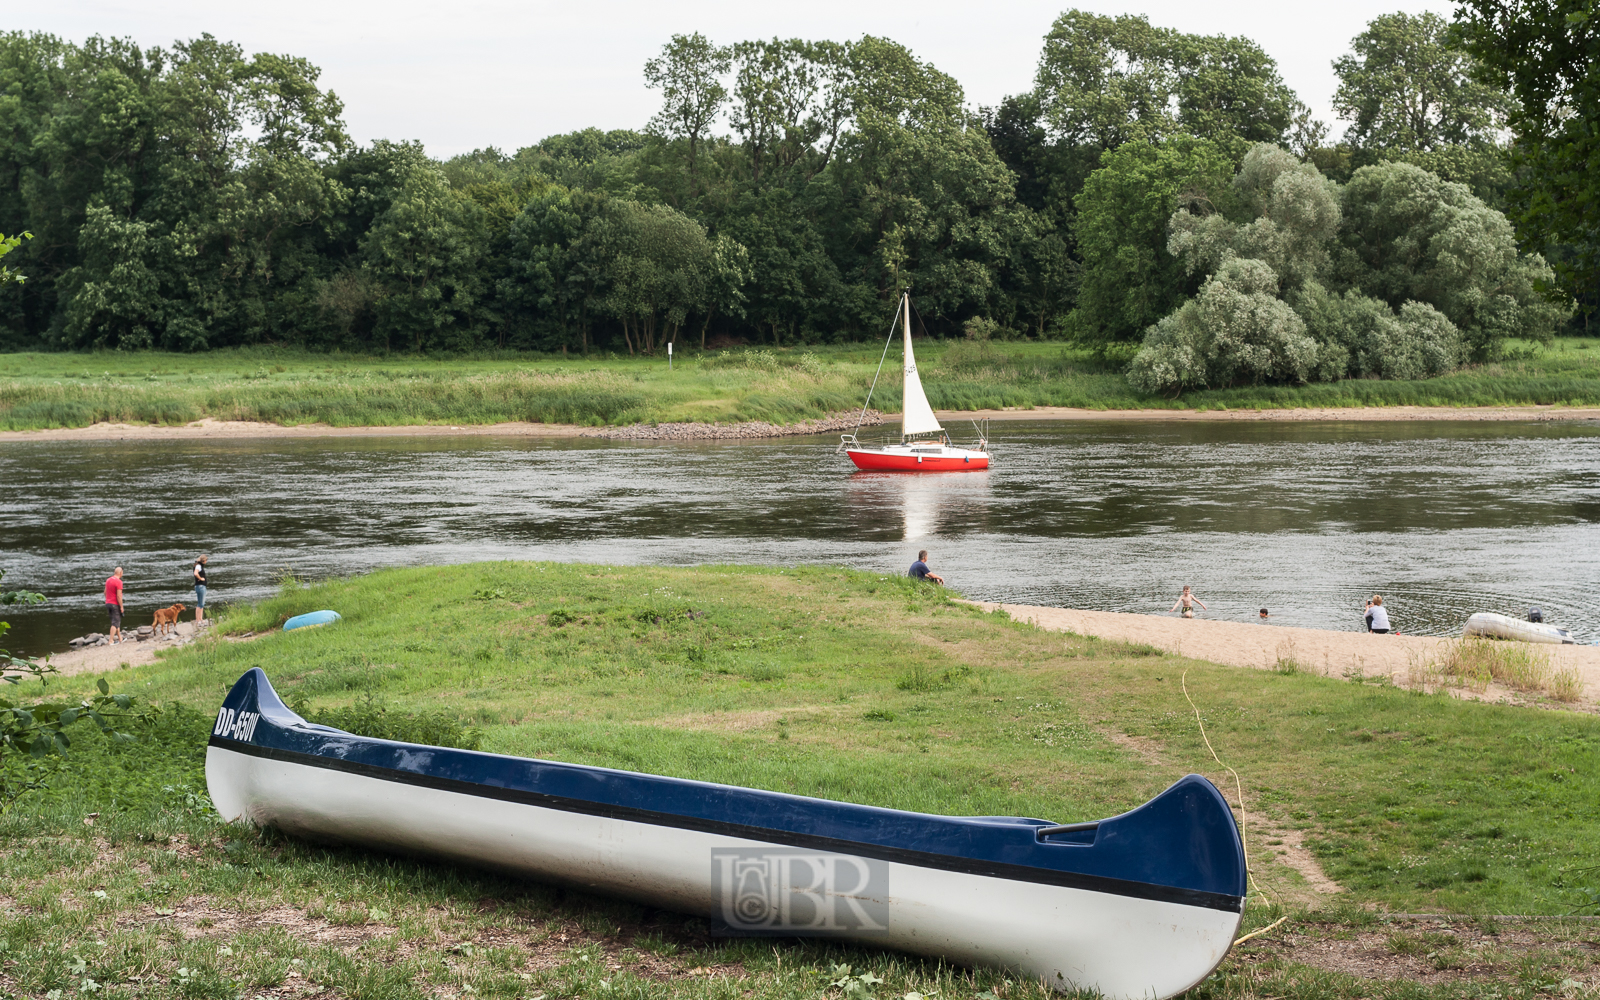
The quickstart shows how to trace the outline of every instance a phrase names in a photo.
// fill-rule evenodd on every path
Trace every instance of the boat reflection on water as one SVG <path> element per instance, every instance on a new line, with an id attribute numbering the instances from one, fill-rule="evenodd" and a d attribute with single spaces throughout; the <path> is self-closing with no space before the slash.
<path id="1" fill-rule="evenodd" d="M 861 526 L 885 526 L 898 519 L 902 525 L 901 539 L 906 542 L 922 541 L 939 535 L 948 536 L 988 530 L 992 494 L 989 471 L 911 475 L 892 472 L 857 472 L 849 477 L 845 494 L 852 522 Z"/>

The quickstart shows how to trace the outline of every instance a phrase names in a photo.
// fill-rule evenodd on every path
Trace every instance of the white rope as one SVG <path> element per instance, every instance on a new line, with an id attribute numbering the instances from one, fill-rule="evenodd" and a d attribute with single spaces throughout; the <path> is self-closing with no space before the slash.
<path id="1" fill-rule="evenodd" d="M 1237 772 L 1220 760 L 1206 733 L 1202 716 L 1186 689 L 1186 669 L 1181 676 L 1180 682 L 1184 696 L 1195 714 L 1200 733 L 1207 749 L 1217 763 L 1234 777 L 1240 812 L 1241 843 L 1244 852 L 1247 877 L 1258 893 L 1276 903 L 1255 878 L 1250 862 L 1248 850 L 1247 815 L 1241 780 Z M 1238 944 L 1272 930 L 1289 919 L 1286 914 L 1269 925 L 1235 939 L 1234 944 Z"/>

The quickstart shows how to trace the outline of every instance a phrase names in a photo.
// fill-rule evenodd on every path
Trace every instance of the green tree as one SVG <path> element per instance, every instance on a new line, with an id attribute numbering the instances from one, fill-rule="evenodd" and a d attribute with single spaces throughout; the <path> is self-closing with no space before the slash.
<path id="1" fill-rule="evenodd" d="M 652 352 L 674 340 L 690 313 L 704 311 L 717 259 L 714 246 L 699 223 L 670 207 L 626 201 L 616 203 L 607 240 L 606 260 L 611 282 L 602 306 L 620 321 L 629 352 Z"/>
<path id="2" fill-rule="evenodd" d="M 1509 104 L 1503 89 L 1476 81 L 1472 56 L 1451 44 L 1449 24 L 1437 14 L 1397 12 L 1376 17 L 1352 42 L 1353 52 L 1333 62 L 1340 82 L 1333 101 L 1338 114 L 1351 122 L 1345 138 L 1355 147 L 1400 151 L 1436 151 L 1452 146 L 1495 145 Z"/>
<path id="3" fill-rule="evenodd" d="M 1278 277 L 1266 263 L 1254 259 L 1229 258 L 1204 284 L 1197 295 L 1153 326 L 1127 372 L 1130 383 L 1146 391 L 1176 392 L 1186 388 L 1219 387 L 1268 382 L 1306 382 L 1318 360 L 1318 343 L 1306 333 L 1305 323 L 1290 306 L 1278 297 Z"/>
<path id="4" fill-rule="evenodd" d="M 1103 16 L 1073 9 L 1061 15 L 1047 34 L 1034 89 L 1052 133 L 1063 143 L 1112 150 L 1135 138 L 1153 142 L 1180 132 L 1215 140 L 1280 141 L 1302 107 L 1278 74 L 1275 62 L 1248 38 L 1192 35 L 1153 26 L 1142 15 Z"/>
<path id="5" fill-rule="evenodd" d="M 722 232 L 744 248 L 750 283 L 742 289 L 746 316 L 769 331 L 776 345 L 786 331 L 793 335 L 830 317 L 843 291 L 838 270 L 826 252 L 821 236 L 802 212 L 793 194 L 784 187 L 749 196 L 722 219 Z"/>
<path id="6" fill-rule="evenodd" d="M 719 78 L 729 72 L 732 52 L 729 48 L 716 46 L 697 31 L 690 35 L 677 34 L 663 47 L 662 54 L 646 63 L 644 73 L 647 87 L 662 91 L 663 106 L 649 125 L 664 135 L 684 138 L 687 142 L 689 173 L 696 173 L 696 158 L 702 138 L 727 101 L 728 93 Z"/>
<path id="7" fill-rule="evenodd" d="M 1132 141 L 1102 156 L 1102 166 L 1089 177 L 1078 200 L 1079 212 L 1072 228 L 1083 260 L 1076 307 L 1070 317 L 1071 332 L 1080 340 L 1098 344 L 1136 339 L 1152 324 L 1175 309 L 1195 286 L 1182 262 L 1169 251 L 1168 223 L 1182 196 L 1202 192 L 1226 192 L 1233 171 L 1230 158 L 1212 142 L 1179 135 L 1159 145 Z"/>
<path id="8" fill-rule="evenodd" d="M 1408 300 L 1429 303 L 1459 329 L 1472 358 L 1491 359 L 1507 336 L 1547 341 L 1569 314 L 1569 305 L 1552 302 L 1541 290 L 1554 280 L 1550 268 L 1540 255 L 1520 255 L 1509 220 L 1473 195 L 1464 185 L 1447 182 L 1411 164 L 1387 163 L 1358 169 L 1341 193 L 1342 224 L 1334 267 L 1337 284 L 1383 300 L 1398 311 Z"/>
<path id="9" fill-rule="evenodd" d="M 1510 148 L 1516 177 L 1508 194 L 1510 212 L 1525 247 L 1549 250 L 1564 288 L 1583 302 L 1586 318 L 1600 305 L 1600 126 L 1600 14 L 1592 0 L 1463 0 L 1456 18 L 1466 50 L 1477 59 L 1477 71 L 1488 86 L 1512 94 L 1507 123 L 1515 139 Z"/>
<path id="10" fill-rule="evenodd" d="M 508 274 L 501 281 L 500 296 L 512 310 L 525 316 L 534 338 L 532 345 L 547 349 L 575 347 L 587 353 L 591 345 L 593 326 L 608 286 L 607 252 L 612 202 L 604 193 L 555 187 L 529 202 L 511 225 Z"/>
<path id="11" fill-rule="evenodd" d="M 7 318 L 23 327 L 12 334 L 65 346 L 196 348 L 279 336 L 299 326 L 300 316 L 275 308 L 296 287 L 314 280 L 321 263 L 314 249 L 322 221 L 339 202 L 321 164 L 346 146 L 337 98 L 317 88 L 317 70 L 301 59 L 264 54 L 247 58 L 238 47 L 206 36 L 163 49 L 142 50 L 128 42 L 91 38 L 79 47 L 45 36 L 12 34 L 0 39 L 0 73 L 9 92 L 28 101 L 10 120 L 17 141 L 0 151 L 0 172 L 16 182 L 3 210 L 41 219 L 38 235 L 49 249 L 33 259 L 33 281 L 17 292 Z"/>
<path id="12" fill-rule="evenodd" d="M 1003 275 L 1015 256 L 1015 242 L 1025 237 L 1026 214 L 1016 202 L 1014 178 L 994 151 L 980 122 L 966 112 L 961 88 L 954 80 L 893 42 L 868 36 L 854 43 L 854 125 L 840 140 L 839 153 L 829 170 L 810 185 L 807 198 L 844 285 L 838 313 L 841 326 L 872 329 L 888 322 L 902 288 L 912 290 L 924 319 L 950 330 L 974 312 L 987 312 L 1004 290 Z"/>
<path id="13" fill-rule="evenodd" d="M 480 270 L 484 223 L 484 211 L 471 200 L 458 196 L 436 165 L 419 156 L 405 170 L 399 192 L 361 240 L 362 266 L 376 284 L 376 334 L 388 349 L 396 341 L 412 349 L 462 350 L 479 346 L 484 331 L 476 322 L 476 307 L 485 287 Z"/>

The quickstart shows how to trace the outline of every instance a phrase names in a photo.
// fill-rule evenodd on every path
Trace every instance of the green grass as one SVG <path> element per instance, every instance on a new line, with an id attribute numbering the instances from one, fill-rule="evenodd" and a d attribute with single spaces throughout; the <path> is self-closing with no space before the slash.
<path id="1" fill-rule="evenodd" d="M 0 355 L 0 430 L 85 426 L 105 421 L 176 425 L 204 418 L 343 426 L 485 424 L 512 420 L 601 426 L 656 421 L 770 421 L 786 424 L 860 406 L 878 363 L 879 347 L 856 345 L 684 353 L 670 373 L 663 358 L 497 354 L 471 357 L 363 356 L 258 348 L 191 354 L 116 352 Z M 1061 344 L 929 342 L 919 346 L 921 370 L 931 403 L 943 409 L 1061 406 L 1100 409 L 1272 408 L 1413 405 L 1469 406 L 1542 404 L 1600 405 L 1600 351 L 1592 340 L 1565 339 L 1544 350 L 1513 344 L 1516 360 L 1471 367 L 1445 377 L 1417 382 L 1355 380 L 1298 387 L 1247 387 L 1191 393 L 1174 400 L 1137 393 L 1120 374 L 1122 365 Z M 891 413 L 901 405 L 898 366 L 891 362 L 872 399 L 875 407 Z"/>
<path id="2" fill-rule="evenodd" d="M 438 863 L 302 842 L 218 824 L 203 798 L 203 746 L 213 708 L 243 669 L 261 665 L 288 700 L 365 725 L 418 713 L 432 727 L 444 711 L 486 750 L 599 764 L 917 810 L 1086 820 L 1129 809 L 1189 771 L 1225 779 L 1204 748 L 1179 684 L 1184 677 L 1221 755 L 1242 774 L 1252 818 L 1251 861 L 1269 893 L 1248 908 L 1247 927 L 1291 912 L 1292 924 L 1239 950 L 1197 996 L 1343 998 L 1374 996 L 1373 983 L 1319 966 L 1281 938 L 1352 948 L 1365 933 L 1399 961 L 1472 965 L 1433 985 L 1389 982 L 1380 995 L 1528 997 L 1595 974 L 1596 926 L 1559 922 L 1538 925 L 1537 940 L 1428 942 L 1456 930 L 1382 925 L 1383 913 L 1560 914 L 1595 909 L 1590 868 L 1600 862 L 1597 716 L 1464 701 L 1359 682 L 1220 667 L 1118 643 L 1047 632 L 949 600 L 950 593 L 892 577 L 828 568 L 616 568 L 554 564 L 495 563 L 392 571 L 285 591 L 256 607 L 227 610 L 218 632 L 262 631 L 304 611 L 332 606 L 345 616 L 336 626 L 234 642 L 220 636 L 112 676 L 114 687 L 172 707 L 131 746 L 82 733 L 63 773 L 0 820 L 0 993 L 81 995 L 87 977 L 108 997 L 294 996 L 310 983 L 349 997 L 497 996 L 840 997 L 838 962 L 885 977 L 879 1000 L 914 991 L 946 998 L 1043 996 L 1037 987 L 891 953 L 828 944 L 715 939 L 695 920 Z M 1296 830 L 1346 894 L 1318 899 L 1271 843 Z M 54 682 L 71 695 L 90 690 L 87 677 Z"/>

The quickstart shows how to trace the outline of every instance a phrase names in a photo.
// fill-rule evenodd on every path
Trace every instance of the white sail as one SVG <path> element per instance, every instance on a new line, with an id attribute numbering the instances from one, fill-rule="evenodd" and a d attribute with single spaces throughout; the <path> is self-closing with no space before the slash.
<path id="1" fill-rule="evenodd" d="M 928 401 L 917 372 L 913 351 L 909 318 L 909 305 L 907 300 L 903 307 L 905 317 L 904 336 L 904 374 L 902 420 L 902 435 L 908 435 L 943 431 Z"/>

